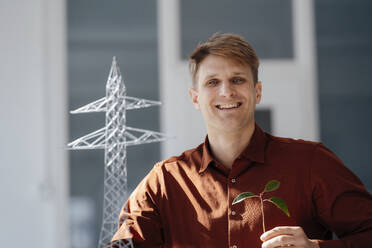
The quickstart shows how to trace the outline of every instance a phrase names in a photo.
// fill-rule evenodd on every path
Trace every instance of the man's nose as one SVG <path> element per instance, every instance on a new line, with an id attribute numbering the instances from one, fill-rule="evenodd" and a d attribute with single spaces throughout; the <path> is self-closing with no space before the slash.
<path id="1" fill-rule="evenodd" d="M 226 97 L 230 97 L 234 95 L 235 94 L 235 90 L 233 86 L 230 82 L 223 81 L 221 85 L 219 90 L 219 94 L 222 96 Z"/>

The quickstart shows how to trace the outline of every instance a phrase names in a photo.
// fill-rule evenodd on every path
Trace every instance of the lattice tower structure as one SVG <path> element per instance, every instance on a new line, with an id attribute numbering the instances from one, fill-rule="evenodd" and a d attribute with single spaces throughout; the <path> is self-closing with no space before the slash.
<path id="1" fill-rule="evenodd" d="M 114 58 L 106 86 L 106 124 L 105 137 L 106 135 L 105 152 L 104 189 L 103 212 L 103 217 L 99 243 L 99 247 L 102 247 L 110 241 L 113 235 L 118 228 L 118 217 L 121 209 L 127 196 L 127 173 L 126 140 L 125 136 L 126 126 L 126 100 L 125 102 L 126 91 L 123 79 L 118 66 L 116 59 Z"/>

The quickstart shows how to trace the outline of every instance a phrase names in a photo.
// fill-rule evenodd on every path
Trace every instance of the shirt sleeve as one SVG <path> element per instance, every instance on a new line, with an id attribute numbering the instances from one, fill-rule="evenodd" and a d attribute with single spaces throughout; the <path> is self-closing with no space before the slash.
<path id="1" fill-rule="evenodd" d="M 315 152 L 311 166 L 311 179 L 313 203 L 314 211 L 320 223 L 336 234 L 339 240 L 318 241 L 321 248 L 355 248 L 353 247 L 364 248 L 371 247 L 372 241 L 372 197 L 357 176 L 356 176 L 347 168 L 343 164 L 334 154 L 321 144 L 315 148 Z"/>
<path id="2" fill-rule="evenodd" d="M 123 207 L 119 216 L 119 228 L 113 237 L 111 243 L 110 243 L 104 247 L 115 247 L 121 248 L 126 246 L 116 246 L 117 244 L 122 243 L 127 240 L 131 240 L 133 243 L 135 248 L 148 247 L 163 247 L 164 239 L 162 223 L 161 221 L 158 204 L 162 195 L 161 174 L 157 164 L 155 166 L 146 177 L 145 177 L 133 192 Z"/>

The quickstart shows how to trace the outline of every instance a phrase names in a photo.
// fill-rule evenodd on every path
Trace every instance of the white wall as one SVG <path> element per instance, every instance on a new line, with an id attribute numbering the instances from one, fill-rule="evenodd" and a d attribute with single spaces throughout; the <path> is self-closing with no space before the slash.
<path id="1" fill-rule="evenodd" d="M 0 157 L 0 247 L 68 247 L 67 222 L 67 198 L 68 194 L 67 181 L 67 154 L 64 148 L 66 141 L 67 128 L 66 79 L 65 4 L 64 0 L 1 0 L 0 6 Z"/>

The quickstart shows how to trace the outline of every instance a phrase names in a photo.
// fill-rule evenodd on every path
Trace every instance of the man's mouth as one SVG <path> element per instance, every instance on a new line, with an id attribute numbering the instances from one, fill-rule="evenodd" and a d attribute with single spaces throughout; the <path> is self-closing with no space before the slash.
<path id="1" fill-rule="evenodd" d="M 217 108 L 221 110 L 225 110 L 237 108 L 241 106 L 242 104 L 241 102 L 237 102 L 237 103 L 224 104 L 220 104 L 216 105 Z"/>

